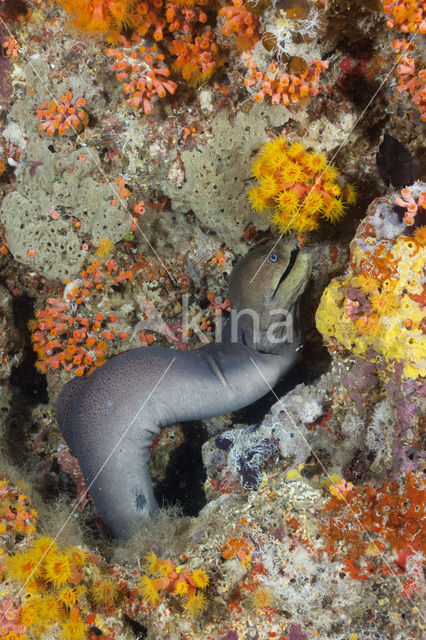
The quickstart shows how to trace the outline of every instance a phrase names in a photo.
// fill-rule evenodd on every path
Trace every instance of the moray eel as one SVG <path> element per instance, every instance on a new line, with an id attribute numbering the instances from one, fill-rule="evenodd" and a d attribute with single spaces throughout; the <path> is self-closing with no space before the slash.
<path id="1" fill-rule="evenodd" d="M 298 302 L 309 278 L 311 263 L 310 255 L 294 241 L 280 241 L 276 248 L 258 247 L 237 262 L 232 272 L 229 285 L 229 295 L 232 311 L 220 342 L 213 342 L 196 349 L 184 351 L 160 347 L 143 347 L 130 350 L 114 357 L 87 378 L 74 378 L 62 387 L 57 399 L 56 414 L 61 434 L 78 460 L 95 506 L 111 533 L 118 538 L 128 538 L 141 522 L 152 517 L 158 509 L 148 470 L 149 450 L 154 438 L 164 426 L 181 421 L 194 421 L 241 409 L 265 395 L 294 364 L 303 339 L 302 322 L 293 322 L 293 334 L 287 342 L 285 332 L 288 327 L 288 311 L 294 316 L 299 307 Z"/>

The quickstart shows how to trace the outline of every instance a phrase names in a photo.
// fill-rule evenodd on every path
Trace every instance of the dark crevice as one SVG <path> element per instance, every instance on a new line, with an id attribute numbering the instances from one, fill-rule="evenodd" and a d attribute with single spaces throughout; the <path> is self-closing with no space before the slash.
<path id="1" fill-rule="evenodd" d="M 135 620 L 131 618 L 126 614 L 124 614 L 124 619 L 128 624 L 137 640 L 144 640 L 147 636 L 147 629 Z"/>
<path id="2" fill-rule="evenodd" d="M 7 17 L 8 20 L 12 22 L 16 21 L 21 19 L 21 22 L 28 12 L 28 8 L 24 0 L 4 0 L 4 3 L 0 6 L 3 17 Z"/>
<path id="3" fill-rule="evenodd" d="M 200 421 L 183 423 L 181 426 L 184 437 L 184 441 L 170 456 L 165 478 L 155 486 L 155 495 L 160 505 L 180 505 L 185 516 L 196 516 L 206 503 L 203 486 L 206 479 L 206 475 L 202 460 L 201 449 L 203 444 L 208 438 L 207 430 L 203 427 Z"/>
<path id="4" fill-rule="evenodd" d="M 45 404 L 49 401 L 46 377 L 35 369 L 36 356 L 31 344 L 31 335 L 27 325 L 29 320 L 34 317 L 34 310 L 33 299 L 26 294 L 12 298 L 12 311 L 14 324 L 21 338 L 22 350 L 22 358 L 19 364 L 12 368 L 9 380 L 12 390 L 12 395 L 9 412 L 6 421 L 5 445 L 13 461 L 22 463 L 25 455 L 25 448 L 23 444 L 32 425 L 32 413 L 31 408 L 40 403 Z"/>
<path id="5" fill-rule="evenodd" d="M 12 368 L 10 379 L 10 384 L 18 389 L 23 395 L 27 404 L 31 406 L 41 403 L 46 404 L 48 401 L 47 383 L 45 375 L 38 372 L 35 366 L 36 359 L 36 355 L 32 347 L 31 336 L 28 326 L 28 322 L 34 317 L 34 310 L 33 299 L 26 294 L 12 298 L 12 311 L 15 325 L 23 339 L 24 345 L 22 362 L 17 366 Z"/>

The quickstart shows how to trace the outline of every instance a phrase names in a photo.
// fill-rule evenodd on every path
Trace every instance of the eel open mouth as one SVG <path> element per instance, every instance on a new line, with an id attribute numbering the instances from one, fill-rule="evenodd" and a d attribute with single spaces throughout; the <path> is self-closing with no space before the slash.
<path id="1" fill-rule="evenodd" d="M 284 271 L 281 276 L 270 299 L 270 302 L 274 300 L 281 284 L 287 277 L 291 271 L 296 261 L 298 255 L 300 251 L 300 244 L 298 243 L 292 247 L 290 254 L 290 258 L 285 270 Z"/>

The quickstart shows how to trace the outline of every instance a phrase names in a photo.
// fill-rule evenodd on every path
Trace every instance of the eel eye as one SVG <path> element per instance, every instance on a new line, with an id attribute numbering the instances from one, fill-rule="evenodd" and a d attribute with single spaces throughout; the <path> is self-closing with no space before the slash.
<path id="1" fill-rule="evenodd" d="M 273 263 L 277 262 L 278 258 L 277 254 L 275 253 L 271 253 L 269 256 L 269 260 L 272 264 Z"/>

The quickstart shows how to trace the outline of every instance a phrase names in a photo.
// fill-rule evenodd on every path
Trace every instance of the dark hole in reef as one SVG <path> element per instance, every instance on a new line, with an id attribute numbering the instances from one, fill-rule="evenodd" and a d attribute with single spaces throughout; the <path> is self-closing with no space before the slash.
<path id="1" fill-rule="evenodd" d="M 374 123 L 372 126 L 367 129 L 368 136 L 371 143 L 372 147 L 378 148 L 382 138 L 386 125 L 390 118 L 390 117 L 387 113 L 383 118 Z"/>
<path id="2" fill-rule="evenodd" d="M 88 122 L 86 126 L 88 127 L 92 127 L 96 125 L 98 122 L 98 118 L 94 115 L 91 113 L 89 113 L 89 118 Z"/>
<path id="3" fill-rule="evenodd" d="M 22 350 L 22 359 L 19 365 L 13 367 L 9 377 L 9 381 L 13 391 L 9 411 L 5 420 L 6 428 L 3 441 L 12 462 L 23 463 L 25 456 L 25 443 L 28 432 L 32 428 L 31 407 L 40 403 L 46 404 L 48 400 L 47 384 L 45 376 L 38 372 L 35 366 L 36 355 L 32 348 L 30 332 L 27 326 L 28 321 L 34 316 L 33 300 L 27 294 L 12 298 L 12 312 L 15 325 L 21 337 L 19 346 Z"/>
<path id="4" fill-rule="evenodd" d="M 35 367 L 36 356 L 31 344 L 30 332 L 27 326 L 28 321 L 34 317 L 34 310 L 33 301 L 27 294 L 12 299 L 12 309 L 15 325 L 24 337 L 24 346 L 22 362 L 17 366 L 12 368 L 10 379 L 10 385 L 17 387 L 24 396 L 28 405 L 35 405 L 41 403 L 46 404 L 48 400 L 47 384 L 45 376 L 37 371 Z"/>
<path id="5" fill-rule="evenodd" d="M 371 59 L 374 51 L 373 44 L 373 40 L 369 38 L 353 38 L 355 39 L 344 38 L 339 41 L 336 48 L 341 50 L 348 55 L 356 59 Z"/>
<path id="6" fill-rule="evenodd" d="M 375 78 L 371 78 L 363 69 L 363 65 L 362 61 L 354 61 L 354 67 L 347 73 L 341 75 L 338 79 L 338 85 L 343 95 L 355 105 L 363 108 L 366 107 L 379 88 L 379 80 Z"/>
<path id="7" fill-rule="evenodd" d="M 182 508 L 184 515 L 195 516 L 205 506 L 206 502 L 203 486 L 206 478 L 205 470 L 202 461 L 201 449 L 202 445 L 208 438 L 207 432 L 200 421 L 183 423 L 181 427 L 184 435 L 184 441 L 170 456 L 169 463 L 166 470 L 166 477 L 155 486 L 155 495 L 160 505 L 174 505 L 179 504 Z"/>
<path id="8" fill-rule="evenodd" d="M 205 310 L 203 309 L 207 309 L 210 304 L 210 302 L 208 299 L 204 298 L 199 301 L 199 303 L 200 309 Z"/>
<path id="9" fill-rule="evenodd" d="M 47 145 L 49 146 L 47 147 L 50 152 L 54 153 L 56 152 L 53 144 L 49 144 L 51 145 Z"/>
<path id="10" fill-rule="evenodd" d="M 128 624 L 133 632 L 137 640 L 144 640 L 147 636 L 147 629 L 140 624 L 136 621 L 131 618 L 126 614 L 124 614 L 124 619 Z"/>
<path id="11" fill-rule="evenodd" d="M 24 0 L 5 0 L 3 7 L 2 7 L 7 15 L 8 19 L 12 21 L 16 20 L 20 17 L 25 16 L 28 10 L 28 8 Z"/>
<path id="12" fill-rule="evenodd" d="M 77 497 L 77 487 L 73 479 L 67 474 L 62 472 L 59 463 L 55 457 L 53 460 L 43 459 L 36 465 L 33 484 L 34 488 L 38 491 L 42 498 L 47 501 L 52 501 L 56 499 L 61 495 L 65 494 L 73 499 Z"/>

